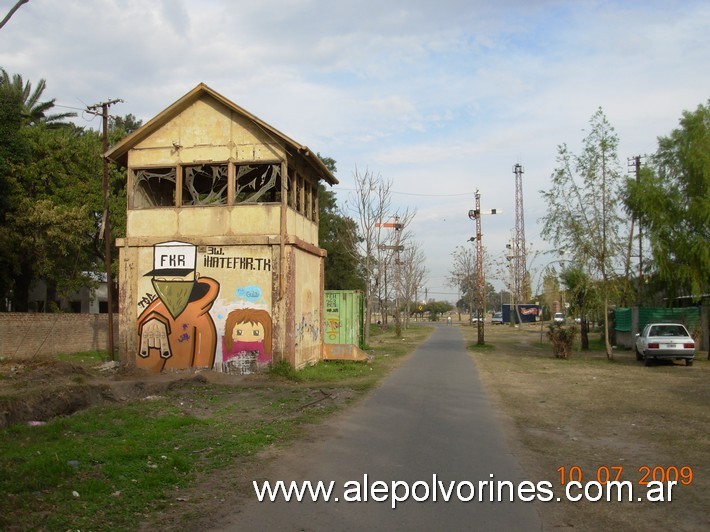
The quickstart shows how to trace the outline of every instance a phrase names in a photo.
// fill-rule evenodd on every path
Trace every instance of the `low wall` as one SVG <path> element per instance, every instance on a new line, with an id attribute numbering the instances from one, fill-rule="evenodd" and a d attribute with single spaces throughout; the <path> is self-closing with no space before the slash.
<path id="1" fill-rule="evenodd" d="M 0 357 L 26 358 L 35 356 L 103 350 L 107 350 L 108 340 L 108 314 L 18 313 L 0 313 Z M 118 343 L 118 323 L 117 315 L 114 319 L 114 345 Z"/>

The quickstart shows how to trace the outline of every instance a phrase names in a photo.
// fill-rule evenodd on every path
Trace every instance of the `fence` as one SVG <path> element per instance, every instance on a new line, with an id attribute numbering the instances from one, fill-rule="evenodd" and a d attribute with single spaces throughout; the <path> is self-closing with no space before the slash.
<path id="1" fill-rule="evenodd" d="M 708 316 L 707 307 L 654 308 L 640 307 L 620 308 L 615 310 L 615 331 L 617 344 L 630 349 L 634 347 L 636 334 L 642 331 L 647 323 L 656 322 L 675 322 L 685 324 L 692 335 L 697 336 L 699 350 L 707 352 L 710 341 L 708 337 Z"/>

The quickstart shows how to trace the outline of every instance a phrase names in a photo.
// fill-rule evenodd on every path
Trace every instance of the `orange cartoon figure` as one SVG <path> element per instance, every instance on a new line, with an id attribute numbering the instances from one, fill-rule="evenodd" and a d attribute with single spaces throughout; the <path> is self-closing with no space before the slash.
<path id="1" fill-rule="evenodd" d="M 195 271 L 196 257 L 195 246 L 180 242 L 168 242 L 154 246 L 154 269 L 145 276 L 152 276 L 152 284 L 158 297 L 145 308 L 138 319 L 139 352 L 136 360 L 137 366 L 154 371 L 169 369 L 186 369 L 192 367 L 212 368 L 215 360 L 217 337 L 215 324 L 209 312 L 219 292 L 219 283 L 213 279 L 199 276 Z"/>
<path id="2" fill-rule="evenodd" d="M 250 373 L 257 371 L 259 367 L 269 364 L 272 360 L 272 321 L 268 312 L 264 310 L 246 308 L 235 310 L 229 313 L 226 320 L 223 342 L 223 368 L 225 372 Z"/>

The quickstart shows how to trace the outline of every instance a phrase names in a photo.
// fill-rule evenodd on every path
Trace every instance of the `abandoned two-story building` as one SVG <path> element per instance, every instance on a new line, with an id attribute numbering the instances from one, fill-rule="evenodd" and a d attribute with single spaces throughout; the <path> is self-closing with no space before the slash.
<path id="1" fill-rule="evenodd" d="M 127 169 L 127 225 L 125 238 L 119 239 L 119 354 L 121 361 L 155 371 L 204 367 L 226 372 L 249 373 L 284 359 L 297 368 L 320 359 L 323 340 L 323 274 L 325 251 L 318 246 L 318 186 L 321 181 L 334 186 L 338 181 L 315 154 L 202 83 L 108 151 L 106 156 Z"/>

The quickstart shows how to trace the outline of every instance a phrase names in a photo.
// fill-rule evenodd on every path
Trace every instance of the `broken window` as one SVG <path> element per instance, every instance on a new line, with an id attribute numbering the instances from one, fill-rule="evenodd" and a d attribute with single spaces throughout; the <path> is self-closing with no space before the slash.
<path id="1" fill-rule="evenodd" d="M 274 202 L 280 202 L 281 198 L 281 169 L 280 165 L 274 164 L 249 164 L 249 165 L 236 165 L 236 182 L 235 197 L 237 203 Z"/>
<path id="2" fill-rule="evenodd" d="M 228 176 L 228 168 L 226 164 L 200 164 L 202 165 L 187 166 L 183 167 L 182 205 L 213 205 L 226 204 L 227 198 Z"/>
<path id="3" fill-rule="evenodd" d="M 317 186 L 313 188 L 312 216 L 311 219 L 317 223 L 319 219 L 319 203 L 318 188 Z"/>
<path id="4" fill-rule="evenodd" d="M 175 206 L 176 178 L 176 171 L 174 167 L 157 168 L 134 170 L 135 180 L 133 199 L 133 208 L 137 209 L 157 207 L 164 207 Z"/>
<path id="5" fill-rule="evenodd" d="M 294 203 L 295 177 L 295 172 L 289 172 L 288 181 L 287 180 L 288 185 L 287 196 L 287 206 L 293 208 L 294 208 Z"/>
<path id="6" fill-rule="evenodd" d="M 295 192 L 296 202 L 295 208 L 299 213 L 303 214 L 303 179 L 298 174 L 296 177 L 296 188 Z"/>

